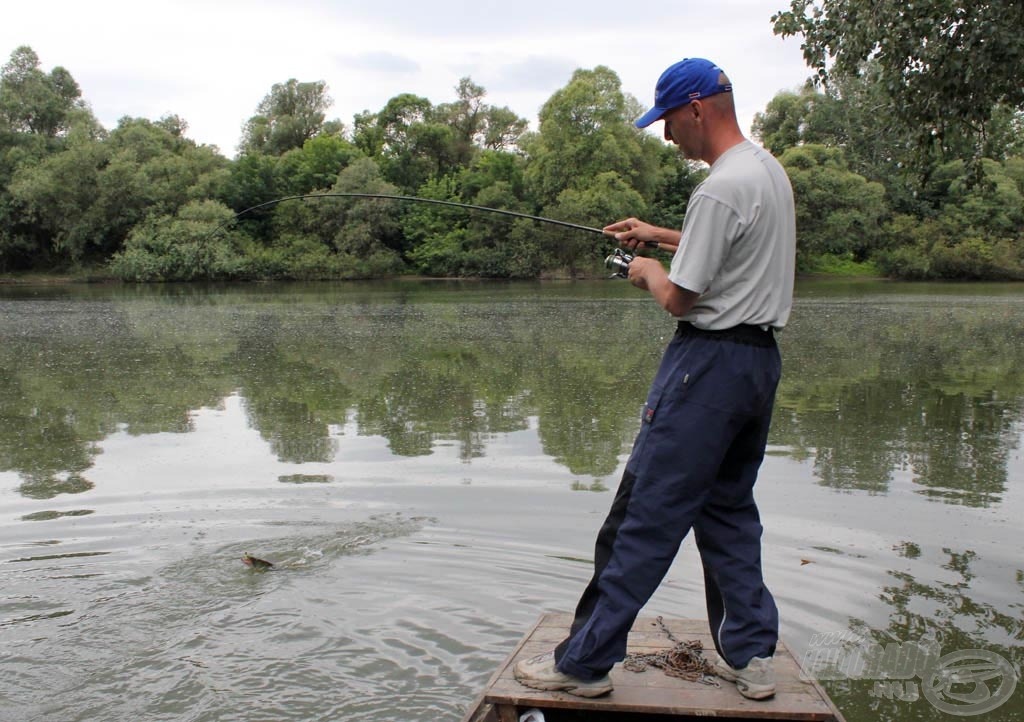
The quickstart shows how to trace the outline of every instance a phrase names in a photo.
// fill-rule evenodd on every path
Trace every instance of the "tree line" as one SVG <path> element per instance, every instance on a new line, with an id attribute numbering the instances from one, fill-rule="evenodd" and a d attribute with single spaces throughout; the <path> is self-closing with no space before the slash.
<path id="1" fill-rule="evenodd" d="M 535 130 L 508 108 L 488 104 L 485 88 L 463 77 L 451 101 L 438 104 L 411 93 L 397 95 L 378 111 L 358 113 L 349 125 L 325 115 L 333 102 L 324 81 L 275 83 L 243 126 L 236 159 L 187 138 L 187 122 L 174 114 L 155 120 L 125 117 L 110 131 L 97 122 L 70 72 L 59 66 L 46 73 L 31 47 L 16 48 L 0 74 L 0 272 L 82 270 L 133 281 L 358 278 L 403 274 L 515 278 L 598 274 L 610 243 L 592 235 L 526 220 L 443 207 L 382 200 L 324 198 L 271 204 L 234 218 L 239 212 L 285 196 L 340 193 L 409 195 L 509 210 L 598 227 L 620 217 L 637 216 L 665 226 L 681 226 L 689 194 L 706 172 L 653 135 L 634 129 L 632 122 L 644 109 L 607 66 L 580 70 L 541 107 Z M 802 272 L 853 269 L 903 278 L 1024 279 L 1024 96 L 1014 79 L 1024 71 L 1024 41 L 1020 33 L 999 31 L 1020 3 L 987 3 L 984 12 L 937 0 L 902 9 L 875 12 L 875 41 L 866 40 L 852 8 L 868 2 L 824 2 L 816 14 L 808 0 L 797 0 L 773 18 L 777 35 L 802 34 L 808 64 L 819 72 L 804 88 L 780 92 L 755 119 L 751 135 L 780 157 L 794 185 L 798 218 L 798 263 Z M 915 55 L 914 47 L 889 47 L 920 31 L 921 45 L 936 55 L 909 67 L 892 60 Z M 999 46 L 993 53 L 962 58 L 974 45 Z M 1005 4 L 1003 18 L 989 9 Z M 953 13 L 947 26 L 938 15 Z"/>

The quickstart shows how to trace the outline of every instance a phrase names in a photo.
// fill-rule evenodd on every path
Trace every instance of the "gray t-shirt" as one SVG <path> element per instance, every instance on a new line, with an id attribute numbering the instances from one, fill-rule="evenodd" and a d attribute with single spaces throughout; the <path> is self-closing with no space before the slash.
<path id="1" fill-rule="evenodd" d="M 791 185 L 784 169 L 770 153 L 749 141 L 744 141 L 726 151 L 712 165 L 708 177 L 692 192 L 685 217 L 680 245 L 672 261 L 668 277 L 676 284 L 701 295 L 694 306 L 681 318 L 702 329 L 719 330 L 745 324 L 782 328 L 788 320 L 792 304 L 795 263 L 795 212 Z"/>

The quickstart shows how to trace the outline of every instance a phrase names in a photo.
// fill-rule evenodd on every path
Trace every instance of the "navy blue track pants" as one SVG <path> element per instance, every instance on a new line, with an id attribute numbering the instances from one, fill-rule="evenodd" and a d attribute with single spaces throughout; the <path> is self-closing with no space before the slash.
<path id="1" fill-rule="evenodd" d="M 775 393 L 782 366 L 773 336 L 754 327 L 740 327 L 742 331 L 704 332 L 682 323 L 663 357 L 643 410 L 642 423 L 610 511 L 597 537 L 594 575 L 579 601 L 569 636 L 555 650 L 557 666 L 563 672 L 585 680 L 600 677 L 625 656 L 627 635 L 639 612 L 659 586 L 687 533 L 692 527 L 704 570 L 708 618 L 718 652 L 734 668 L 744 668 L 753 657 L 773 655 L 778 636 L 778 612 L 762 577 L 760 540 L 762 528 L 752 492 L 766 444 Z"/>

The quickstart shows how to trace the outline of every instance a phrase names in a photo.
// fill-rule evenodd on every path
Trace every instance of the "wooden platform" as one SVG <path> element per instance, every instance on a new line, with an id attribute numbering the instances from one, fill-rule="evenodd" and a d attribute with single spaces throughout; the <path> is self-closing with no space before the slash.
<path id="1" fill-rule="evenodd" d="M 668 676 L 661 669 L 651 668 L 639 673 L 628 671 L 617 664 L 610 673 L 615 689 L 609 695 L 594 699 L 581 698 L 564 693 L 533 690 L 518 683 L 512 674 L 515 661 L 550 650 L 566 636 L 571 619 L 570 614 L 544 614 L 500 666 L 464 718 L 462 722 L 518 722 L 519 714 L 534 707 L 544 711 L 546 722 L 556 722 L 560 720 L 673 722 L 711 717 L 723 720 L 787 720 L 811 722 L 846 722 L 817 682 L 801 680 L 798 662 L 780 641 L 775 656 L 777 694 L 769 700 L 755 701 L 742 697 L 732 683 L 721 680 L 718 687 Z M 630 633 L 627 652 L 651 653 L 671 648 L 673 644 L 655 618 L 639 618 Z M 714 648 L 707 622 L 702 620 L 664 619 L 665 624 L 678 640 L 700 640 L 705 651 Z"/>

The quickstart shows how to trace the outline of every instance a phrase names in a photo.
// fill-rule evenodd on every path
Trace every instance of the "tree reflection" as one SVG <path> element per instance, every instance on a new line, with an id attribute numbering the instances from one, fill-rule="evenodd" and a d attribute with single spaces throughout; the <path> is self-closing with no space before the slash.
<path id="1" fill-rule="evenodd" d="M 239 393 L 251 424 L 282 462 L 331 462 L 339 447 L 330 430 L 354 422 L 358 434 L 382 436 L 395 456 L 429 455 L 440 444 L 454 444 L 465 464 L 485 455 L 494 437 L 534 426 L 545 453 L 576 476 L 591 476 L 598 486 L 618 468 L 638 426 L 637 413 L 672 323 L 639 297 L 602 299 L 581 295 L 550 301 L 496 285 L 500 298 L 436 289 L 410 284 L 398 296 L 342 295 L 323 287 L 297 305 L 287 294 L 247 291 L 200 294 L 113 294 L 104 301 L 88 288 L 79 300 L 7 302 L 0 328 L 0 468 L 22 474 L 21 493 L 37 499 L 84 491 L 97 444 L 112 433 L 187 432 L 193 411 Z M 1024 342 L 1016 315 L 994 304 L 965 305 L 953 311 L 944 303 L 896 304 L 883 299 L 851 310 L 848 300 L 804 303 L 781 338 L 785 368 L 771 438 L 772 445 L 797 460 L 809 460 L 820 484 L 838 490 L 885 494 L 898 477 L 908 476 L 919 493 L 938 501 L 973 506 L 999 503 L 1006 489 L 1008 461 L 1018 441 L 1022 412 Z"/>
<path id="2" fill-rule="evenodd" d="M 984 506 L 1001 501 L 1007 482 L 1007 461 L 1018 442 L 1022 408 L 1020 368 L 1024 367 L 1024 346 L 1015 317 L 988 306 L 970 307 L 940 316 L 930 305 L 897 309 L 888 306 L 860 308 L 856 317 L 846 309 L 839 316 L 806 313 L 784 336 L 785 374 L 773 430 L 773 443 L 789 445 L 794 455 L 811 456 L 819 483 L 835 489 L 887 493 L 896 473 L 909 474 L 919 493 L 934 499 L 969 506 Z"/>
<path id="3" fill-rule="evenodd" d="M 953 580 L 932 585 L 923 583 L 906 571 L 889 571 L 892 582 L 882 590 L 880 598 L 889 608 L 889 623 L 885 629 L 874 629 L 862 620 L 850 620 L 850 632 L 859 640 L 853 649 L 871 644 L 883 649 L 887 646 L 934 640 L 940 655 L 977 650 L 998 654 L 1018 671 L 1024 663 L 1024 647 L 1019 643 L 1024 637 L 1024 625 L 1018 615 L 1008 614 L 988 603 L 978 603 L 972 597 L 972 581 L 975 575 L 971 567 L 978 557 L 972 550 L 958 551 L 946 547 L 943 552 L 949 559 L 942 567 L 953 575 Z M 922 695 L 927 679 L 909 676 L 906 682 L 893 686 L 883 680 L 869 679 L 844 679 L 823 682 L 833 700 L 850 722 L 887 719 L 948 720 L 951 715 L 935 707 Z M 1018 692 L 1000 705 L 992 718 L 1008 720 L 1024 718 L 1024 698 Z M 902 555 L 912 559 L 921 554 L 916 545 L 908 542 L 898 548 Z M 986 682 L 993 692 L 998 686 L 999 679 Z M 898 695 L 889 694 L 895 689 Z"/>

